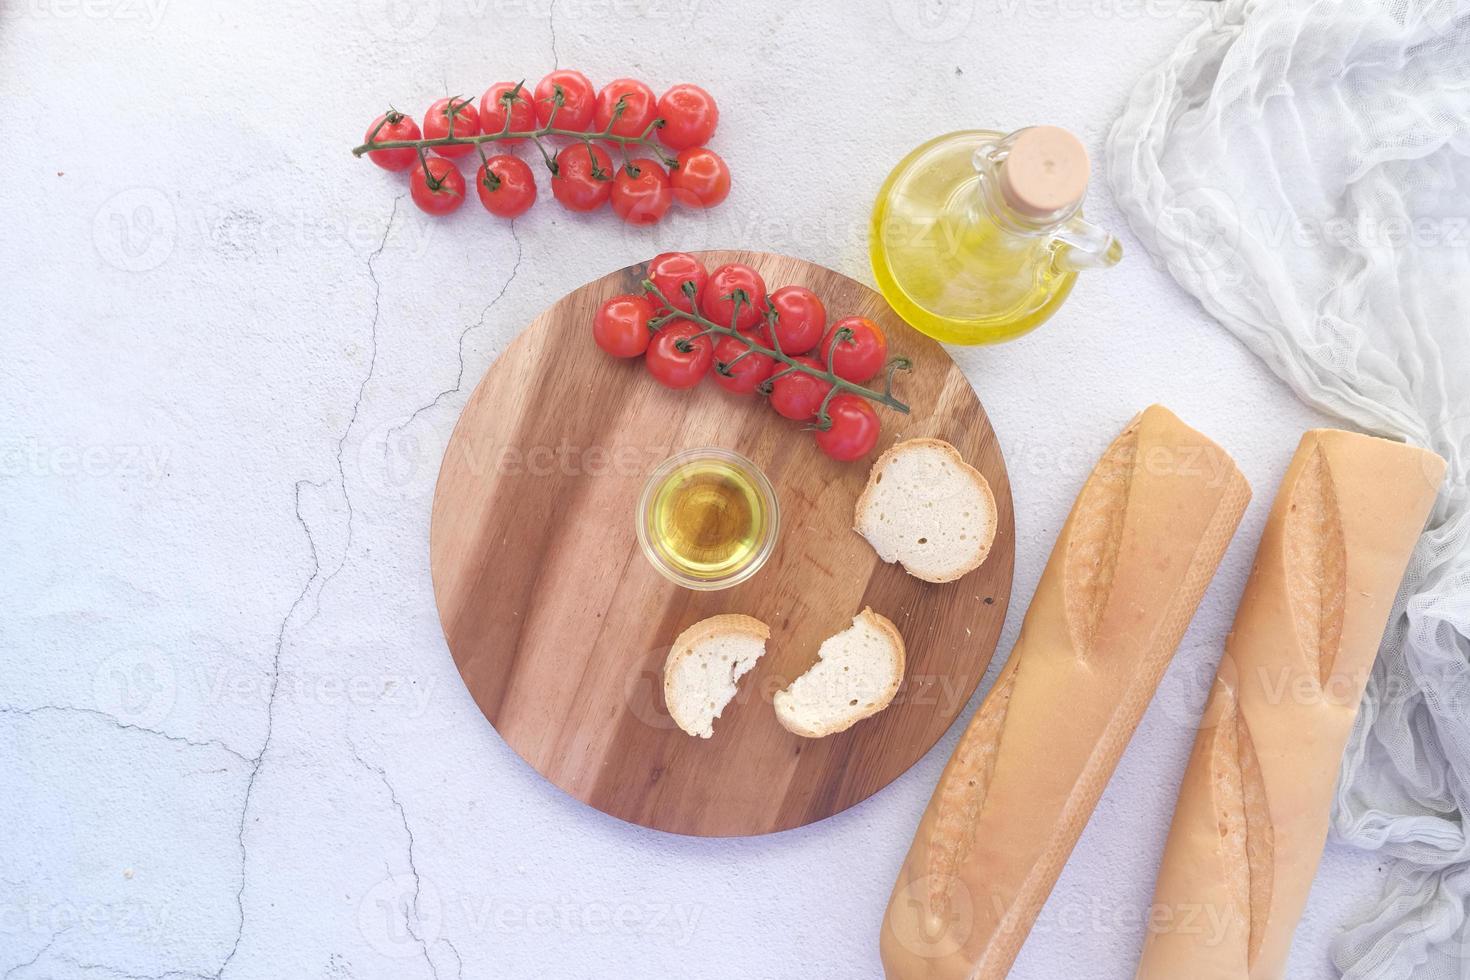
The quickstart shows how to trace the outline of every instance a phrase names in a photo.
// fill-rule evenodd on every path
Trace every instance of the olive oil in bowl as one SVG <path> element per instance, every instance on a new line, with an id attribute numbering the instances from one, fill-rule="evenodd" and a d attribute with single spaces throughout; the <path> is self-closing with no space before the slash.
<path id="1" fill-rule="evenodd" d="M 661 463 L 646 483 L 638 505 L 637 530 L 640 544 L 654 567 L 675 583 L 698 591 L 728 588 L 749 578 L 763 565 L 773 549 L 779 525 L 779 512 L 773 489 L 761 471 L 745 457 L 727 450 L 713 448 L 684 451 Z"/>

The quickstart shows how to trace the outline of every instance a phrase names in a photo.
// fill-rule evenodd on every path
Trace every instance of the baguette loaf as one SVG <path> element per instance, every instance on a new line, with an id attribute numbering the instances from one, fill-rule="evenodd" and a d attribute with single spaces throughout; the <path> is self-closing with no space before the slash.
<path id="1" fill-rule="evenodd" d="M 956 748 L 928 805 L 890 899 L 879 943 L 889 978 L 1001 978 L 1007 973 L 1151 697 L 1240 520 L 1251 491 L 1229 455 L 1160 406 L 1153 406 L 1131 421 L 1090 474 L 1058 538 L 1008 662 Z"/>
<path id="2" fill-rule="evenodd" d="M 1401 577 L 1435 497 L 1445 464 L 1437 455 L 1399 443 L 1335 430 L 1316 430 L 1304 435 L 1274 503 L 1186 772 L 1156 886 L 1155 902 L 1137 976 L 1142 980 L 1260 980 L 1283 977 L 1290 944 L 1324 845 L 1338 767 Z"/>

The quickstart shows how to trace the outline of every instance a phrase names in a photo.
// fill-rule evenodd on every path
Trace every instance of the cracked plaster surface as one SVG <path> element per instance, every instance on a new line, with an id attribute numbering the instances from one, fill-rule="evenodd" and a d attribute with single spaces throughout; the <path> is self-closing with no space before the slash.
<path id="1" fill-rule="evenodd" d="M 671 248 L 753 247 L 803 256 L 866 281 L 866 212 L 886 170 L 919 141 L 954 128 L 1059 122 L 1096 150 L 1133 80 L 1198 20 L 1191 4 L 1073 6 L 1003 0 L 718 5 L 694 0 L 607 4 L 447 0 L 399 7 L 376 0 L 262 7 L 141 0 L 88 6 L 16 4 L 0 11 L 0 92 L 24 131 L 2 142 L 0 273 L 8 284 L 0 406 L 0 974 L 7 978 L 543 977 L 842 978 L 877 975 L 876 931 L 894 874 L 958 729 L 892 787 L 832 821 L 759 840 L 689 841 L 622 825 L 560 795 L 498 740 L 460 685 L 438 628 L 427 570 L 427 517 L 438 460 L 460 409 L 487 366 L 543 307 L 584 281 Z M 1008 458 L 1019 520 L 1015 599 L 995 664 L 1000 665 L 1081 476 L 1124 419 L 1159 400 L 1231 448 L 1258 490 L 1253 509 L 1161 692 L 1016 967 L 1015 977 L 1130 976 L 1174 787 L 1269 497 L 1301 429 L 1320 423 L 1138 253 L 1099 181 L 1087 207 L 1133 250 L 1122 267 L 1084 280 L 1052 324 L 1015 345 L 955 353 L 985 402 Z M 346 152 L 388 102 L 418 114 L 432 99 L 557 67 L 709 87 L 723 108 L 715 145 L 735 173 L 730 201 L 709 213 L 677 212 L 653 230 L 560 210 L 541 177 L 541 201 L 512 225 L 488 217 L 473 198 L 453 218 L 433 222 L 411 206 L 404 181 Z M 1331 844 L 1292 960 L 1292 977 L 1327 978 L 1326 938 L 1379 890 L 1377 862 Z"/>

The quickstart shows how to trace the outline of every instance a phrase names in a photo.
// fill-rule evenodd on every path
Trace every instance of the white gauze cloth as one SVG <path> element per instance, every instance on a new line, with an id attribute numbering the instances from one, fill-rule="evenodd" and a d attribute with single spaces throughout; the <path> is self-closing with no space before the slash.
<path id="1" fill-rule="evenodd" d="M 1367 430 L 1433 448 L 1449 461 L 1450 472 L 1400 591 L 1342 768 L 1334 814 L 1336 830 L 1350 843 L 1398 857 L 1379 905 L 1337 940 L 1331 956 L 1347 978 L 1463 980 L 1470 977 L 1470 849 L 1465 818 L 1470 817 L 1470 269 L 1470 0 L 1226 0 L 1138 85 L 1110 137 L 1106 163 L 1116 197 L 1145 247 L 1202 305 L 1310 403 Z"/>

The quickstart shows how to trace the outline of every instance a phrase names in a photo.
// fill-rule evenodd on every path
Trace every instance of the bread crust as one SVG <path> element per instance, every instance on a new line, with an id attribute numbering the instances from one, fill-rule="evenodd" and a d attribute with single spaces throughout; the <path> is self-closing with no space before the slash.
<path id="1" fill-rule="evenodd" d="M 1152 406 L 1128 424 L 1090 474 L 1056 542 L 1008 662 L 960 740 L 921 821 L 891 896 L 879 941 L 887 976 L 909 980 L 999 980 L 1006 975 L 1134 731 L 1244 512 L 1250 489 L 1229 455 L 1160 406 Z"/>
<path id="2" fill-rule="evenodd" d="M 770 637 L 770 627 L 761 620 L 742 614 L 720 614 L 694 623 L 681 632 L 675 640 L 665 661 L 663 676 L 663 689 L 665 705 L 671 717 L 679 728 L 689 734 L 696 735 L 691 719 L 682 719 L 676 715 L 673 678 L 676 666 L 691 654 L 696 646 L 705 639 L 728 634 L 738 634 L 754 636 L 767 643 Z"/>
<path id="3" fill-rule="evenodd" d="M 1268 518 L 1181 788 L 1158 877 L 1151 920 L 1137 971 L 1138 980 L 1167 980 L 1186 975 L 1204 980 L 1277 980 L 1284 975 L 1291 943 L 1326 840 L 1338 768 L 1405 567 L 1436 497 L 1445 463 L 1433 453 L 1387 440 L 1331 429 L 1306 432 L 1285 475 Z M 1182 909 L 1214 910 L 1208 929 L 1186 926 Z"/>
<path id="4" fill-rule="evenodd" d="M 938 438 L 922 437 L 896 443 L 883 453 L 871 468 L 868 480 L 855 505 L 853 530 L 867 538 L 862 529 L 863 517 L 872 503 L 872 497 L 884 470 L 893 459 L 907 449 L 926 447 L 942 451 L 959 467 L 960 471 L 972 479 L 983 495 L 992 515 L 998 515 L 993 490 L 984 476 L 966 461 L 952 444 Z M 900 560 L 899 563 L 910 575 L 935 584 L 943 584 L 955 581 L 980 567 L 988 557 L 999 522 L 992 520 L 977 557 L 971 562 L 953 572 L 932 577 L 915 572 Z"/>
<path id="5" fill-rule="evenodd" d="M 779 723 L 793 734 L 808 738 L 820 738 L 845 730 L 860 721 L 877 714 L 889 706 L 900 688 L 906 667 L 906 650 L 903 639 L 894 623 L 865 606 L 855 619 L 863 619 L 888 638 L 893 662 L 893 680 L 871 709 L 866 709 L 854 717 L 849 715 L 842 721 L 822 729 L 806 728 L 777 709 L 776 713 Z M 818 663 L 814 663 L 808 671 L 816 669 Z M 790 691 L 791 684 L 785 690 Z"/>

